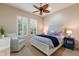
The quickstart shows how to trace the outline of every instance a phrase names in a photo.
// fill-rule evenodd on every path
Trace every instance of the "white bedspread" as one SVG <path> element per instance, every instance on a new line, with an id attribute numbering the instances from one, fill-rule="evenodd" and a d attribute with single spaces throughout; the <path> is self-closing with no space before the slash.
<path id="1" fill-rule="evenodd" d="M 43 37 L 39 36 L 34 36 L 33 35 L 32 40 L 36 40 L 46 44 L 50 46 L 48 47 L 54 47 L 54 46 L 51 40 L 48 38 Z M 60 36 L 53 36 L 57 38 L 60 44 L 61 44 L 62 40 L 62 37 Z"/>

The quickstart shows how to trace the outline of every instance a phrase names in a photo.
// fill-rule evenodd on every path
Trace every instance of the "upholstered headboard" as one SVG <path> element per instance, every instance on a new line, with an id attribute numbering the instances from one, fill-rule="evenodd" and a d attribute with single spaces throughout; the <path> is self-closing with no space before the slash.
<path id="1" fill-rule="evenodd" d="M 64 30 L 63 26 L 61 25 L 52 25 L 48 28 L 48 32 L 51 31 L 59 32 L 63 32 Z"/>

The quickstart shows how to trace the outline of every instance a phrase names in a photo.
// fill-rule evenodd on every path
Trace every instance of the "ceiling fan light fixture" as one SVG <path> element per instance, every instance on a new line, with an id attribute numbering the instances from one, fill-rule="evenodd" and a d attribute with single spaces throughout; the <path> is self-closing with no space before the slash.
<path id="1" fill-rule="evenodd" d="M 44 13 L 49 13 L 50 11 L 50 10 L 48 10 L 49 4 L 44 4 L 43 6 L 40 2 L 40 7 L 39 7 L 35 5 L 32 6 L 34 7 L 39 11 L 35 11 L 32 13 L 39 12 L 40 16 L 41 15 Z M 49 8 L 50 9 L 52 8 Z"/>

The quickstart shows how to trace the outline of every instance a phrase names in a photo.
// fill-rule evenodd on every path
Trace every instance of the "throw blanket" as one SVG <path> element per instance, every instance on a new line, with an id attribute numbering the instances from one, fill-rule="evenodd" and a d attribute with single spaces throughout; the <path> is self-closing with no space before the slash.
<path id="1" fill-rule="evenodd" d="M 51 36 L 47 35 L 38 35 L 36 36 L 46 37 L 44 38 L 49 38 L 52 42 L 54 45 L 54 47 L 57 47 L 59 44 L 59 42 L 56 37 Z"/>

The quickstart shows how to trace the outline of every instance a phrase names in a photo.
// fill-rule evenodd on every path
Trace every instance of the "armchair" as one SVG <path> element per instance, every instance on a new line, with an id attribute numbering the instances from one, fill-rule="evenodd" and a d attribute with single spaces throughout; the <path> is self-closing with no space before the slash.
<path id="1" fill-rule="evenodd" d="M 7 35 L 10 37 L 11 37 L 11 51 L 13 52 L 14 51 L 18 51 L 22 49 L 25 45 L 25 37 L 23 36 L 18 36 L 14 33 L 10 34 Z"/>

